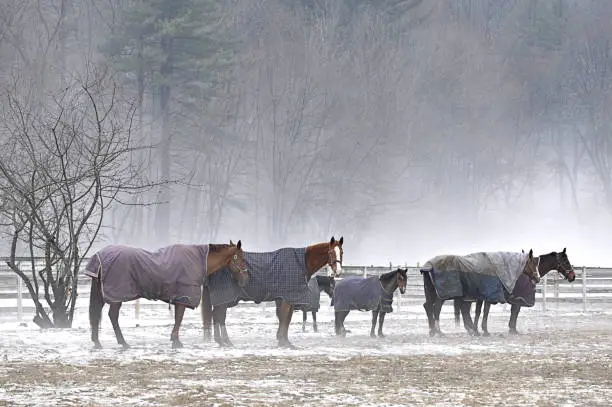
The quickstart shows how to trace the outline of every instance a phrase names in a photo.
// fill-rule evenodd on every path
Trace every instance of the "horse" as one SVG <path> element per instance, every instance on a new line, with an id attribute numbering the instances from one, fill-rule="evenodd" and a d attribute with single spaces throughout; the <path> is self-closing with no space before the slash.
<path id="1" fill-rule="evenodd" d="M 317 275 L 309 281 L 309 287 L 311 291 L 312 300 L 312 304 L 307 306 L 299 305 L 294 307 L 295 310 L 301 310 L 303 314 L 302 323 L 302 331 L 305 332 L 308 312 L 311 311 L 313 322 L 313 331 L 318 333 L 318 329 L 316 315 L 319 308 L 320 298 L 320 293 L 325 292 L 332 300 L 332 306 L 333 304 L 333 292 L 335 284 L 335 280 L 334 277 L 328 276 Z"/>
<path id="2" fill-rule="evenodd" d="M 327 265 L 332 269 L 331 277 L 336 277 L 342 274 L 343 246 L 343 237 L 336 241 L 333 235 L 329 242 L 314 244 L 305 248 L 304 262 L 305 266 L 304 277 L 307 282 L 318 270 Z M 210 341 L 211 333 L 211 325 L 214 326 L 214 340 L 221 346 L 232 346 L 225 324 L 228 304 L 212 305 L 210 288 L 205 285 L 202 294 L 202 317 L 205 339 Z M 293 305 L 286 300 L 276 298 L 276 314 L 279 324 L 276 335 L 279 347 L 295 348 L 288 339 L 288 329 L 293 313 Z M 272 301 L 272 299 L 265 299 L 261 301 Z"/>
<path id="3" fill-rule="evenodd" d="M 383 325 L 386 313 L 392 312 L 392 304 L 394 292 L 399 288 L 401 294 L 405 293 L 407 278 L 407 269 L 398 269 L 383 274 L 378 277 L 348 277 L 338 282 L 334 290 L 335 328 L 336 335 L 345 336 L 347 331 L 344 326 L 344 321 L 351 310 L 358 309 L 356 310 L 372 311 L 372 322 L 370 336 L 376 338 L 376 329 L 377 319 L 379 324 L 378 333 L 378 337 L 384 337 L 383 330 Z"/>
<path id="4" fill-rule="evenodd" d="M 97 349 L 101 348 L 98 333 L 102 310 L 106 301 L 110 304 L 109 316 L 116 336 L 117 342 L 125 348 L 130 348 L 124 338 L 118 323 L 119 312 L 123 302 L 144 298 L 154 300 L 161 300 L 175 306 L 175 323 L 171 333 L 172 348 L 179 348 L 183 346 L 179 339 L 179 332 L 185 309 L 197 307 L 200 301 L 201 289 L 204 279 L 224 267 L 229 267 L 232 277 L 241 287 L 246 284 L 248 277 L 247 267 L 244 258 L 240 239 L 236 245 L 231 240 L 229 244 L 187 245 L 173 245 L 162 248 L 155 252 L 124 246 L 107 246 L 95 254 L 87 264 L 85 273 L 92 278 L 89 309 L 89 316 L 91 328 L 91 339 Z"/>
<path id="5" fill-rule="evenodd" d="M 421 270 L 424 281 L 424 292 L 426 300 L 423 306 L 427 315 L 430 332 L 430 336 L 443 335 L 440 329 L 439 319 L 441 308 L 445 300 L 441 299 L 439 295 L 434 282 L 430 273 L 425 270 Z M 539 258 L 533 256 L 533 250 L 529 251 L 526 261 L 521 273 L 524 274 L 530 279 L 535 282 L 539 282 L 539 273 L 538 266 Z M 460 304 L 460 311 L 462 315 L 464 324 L 468 332 L 472 333 L 476 331 L 469 311 L 470 303 L 463 300 Z M 459 266 L 461 256 L 439 256 L 438 258 L 448 258 L 453 266 Z M 477 275 L 479 273 L 473 272 L 462 272 L 458 278 L 466 279 Z M 488 275 L 480 275 L 480 276 L 496 281 L 498 285 L 501 285 L 501 278 Z M 466 288 L 467 281 L 462 281 L 459 289 L 462 290 Z M 461 295 L 454 295 L 453 298 L 463 298 L 467 295 L 463 294 Z M 467 257 L 475 255 L 487 255 L 487 253 L 478 253 L 466 256 Z M 511 255 L 521 255 L 518 253 L 508 253 Z"/>
<path id="6" fill-rule="evenodd" d="M 541 278 L 553 270 L 557 271 L 570 283 L 575 280 L 575 273 L 566 253 L 566 248 L 561 252 L 553 252 L 539 256 L 539 274 Z M 491 303 L 478 298 L 475 312 L 474 325 L 476 330 L 475 333 L 478 334 L 478 323 L 480 316 L 483 303 L 485 304 L 482 322 L 482 326 L 483 336 L 489 336 L 488 327 L 488 316 Z M 509 322 L 509 334 L 514 335 L 518 334 L 516 327 L 518 315 L 521 308 L 520 304 L 511 302 L 511 314 Z M 454 303 L 455 307 L 455 320 L 457 326 L 459 322 L 459 313 L 463 299 L 455 299 Z"/>

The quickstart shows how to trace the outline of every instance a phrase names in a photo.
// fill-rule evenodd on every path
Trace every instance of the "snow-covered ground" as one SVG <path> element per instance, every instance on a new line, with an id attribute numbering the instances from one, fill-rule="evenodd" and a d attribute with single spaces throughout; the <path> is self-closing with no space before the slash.
<path id="1" fill-rule="evenodd" d="M 298 349 L 278 349 L 275 339 L 277 323 L 272 305 L 242 305 L 228 311 L 228 332 L 235 346 L 226 349 L 203 341 L 199 310 L 187 311 L 181 332 L 184 349 L 171 349 L 169 337 L 173 322 L 172 312 L 163 307 L 142 307 L 140 319 L 135 320 L 133 308 L 125 308 L 120 319 L 124 335 L 131 348 L 123 351 L 117 344 L 105 309 L 101 333 L 102 350 L 92 350 L 86 307 L 78 310 L 73 329 L 41 331 L 30 322 L 23 326 L 11 315 L 0 315 L 0 405 L 91 406 L 131 405 L 335 405 L 608 405 L 612 395 L 612 309 L 581 314 L 579 305 L 542 311 L 537 307 L 522 310 L 518 326 L 523 335 L 511 336 L 506 335 L 509 313 L 501 306 L 492 307 L 489 322 L 490 338 L 469 337 L 462 328 L 454 326 L 451 304 L 445 305 L 442 322 L 446 337 L 430 339 L 424 312 L 419 304 L 403 304 L 386 318 L 384 329 L 387 338 L 369 338 L 370 313 L 351 312 L 344 325 L 351 331 L 345 339 L 333 335 L 333 313 L 326 298 L 322 298 L 323 306 L 318 314 L 319 332 L 314 334 L 309 315 L 306 333 L 301 330 L 301 312 L 295 312 L 289 337 Z"/>

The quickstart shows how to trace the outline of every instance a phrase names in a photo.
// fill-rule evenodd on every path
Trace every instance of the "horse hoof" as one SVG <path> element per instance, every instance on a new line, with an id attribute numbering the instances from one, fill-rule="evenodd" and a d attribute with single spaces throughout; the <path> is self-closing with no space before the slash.
<path id="1" fill-rule="evenodd" d="M 182 348 L 183 346 L 183 345 L 180 341 L 176 340 L 178 341 L 173 341 L 172 344 L 172 348 L 175 349 Z"/>
<path id="2" fill-rule="evenodd" d="M 124 343 L 123 342 L 122 347 L 124 350 L 130 349 L 130 345 L 126 344 L 128 343 Z"/>
<path id="3" fill-rule="evenodd" d="M 490 337 L 490 333 L 486 331 L 483 331 L 482 336 L 485 337 Z"/>
<path id="4" fill-rule="evenodd" d="M 434 337 L 435 336 L 437 332 L 434 330 L 430 330 L 429 332 L 429 336 L 432 337 Z"/>
<path id="5" fill-rule="evenodd" d="M 102 345 L 98 342 L 95 342 L 94 345 L 94 349 L 102 349 Z"/>
<path id="6" fill-rule="evenodd" d="M 224 346 L 229 347 L 234 347 L 233 343 L 231 341 L 227 340 L 225 341 L 224 342 Z"/>
<path id="7" fill-rule="evenodd" d="M 509 334 L 512 335 L 519 335 L 519 332 L 515 329 L 511 329 L 510 331 L 509 329 Z"/>
<path id="8" fill-rule="evenodd" d="M 376 336 L 374 332 L 371 332 L 370 335 L 371 338 L 375 338 Z"/>
<path id="9" fill-rule="evenodd" d="M 279 347 L 289 349 L 297 349 L 293 344 L 288 341 L 280 341 L 279 343 Z"/>
<path id="10" fill-rule="evenodd" d="M 378 336 L 380 338 L 384 338 L 387 336 L 382 333 L 379 333 Z"/>

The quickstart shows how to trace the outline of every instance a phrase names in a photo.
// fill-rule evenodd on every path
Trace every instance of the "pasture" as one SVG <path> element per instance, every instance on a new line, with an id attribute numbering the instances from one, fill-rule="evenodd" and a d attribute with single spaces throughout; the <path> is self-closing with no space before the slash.
<path id="1" fill-rule="evenodd" d="M 469 406 L 492 405 L 504 406 L 519 405 L 551 406 L 608 405 L 612 394 L 612 311 L 603 309 L 582 312 L 580 304 L 558 304 L 543 311 L 539 306 L 521 311 L 518 326 L 523 335 L 511 336 L 506 335 L 509 312 L 502 306 L 492 306 L 490 318 L 491 338 L 471 337 L 460 327 L 454 327 L 451 303 L 444 305 L 441 321 L 444 338 L 429 338 L 424 310 L 419 304 L 404 302 L 385 321 L 385 339 L 369 338 L 370 313 L 351 312 L 344 325 L 350 330 L 345 339 L 334 336 L 333 315 L 327 296 L 321 296 L 322 308 L 318 315 L 319 333 L 313 333 L 309 318 L 307 332 L 301 331 L 301 312 L 294 313 L 290 334 L 298 350 L 279 349 L 275 337 L 277 322 L 272 305 L 243 304 L 228 311 L 228 330 L 235 348 L 220 348 L 215 343 L 203 343 L 199 311 L 186 311 L 182 335 L 184 349 L 171 349 L 169 329 L 173 321 L 172 313 L 163 305 L 142 304 L 139 319 L 134 319 L 134 308 L 122 309 L 123 332 L 133 348 L 122 350 L 117 344 L 105 310 L 101 328 L 102 350 L 94 350 L 91 343 L 86 308 L 79 307 L 73 330 L 41 331 L 31 323 L 21 326 L 13 314 L 0 314 L 0 405 L 23 406 L 41 405 L 50 406 L 173 406 L 198 405 L 243 406 L 296 405 L 394 406 L 402 405 Z"/>

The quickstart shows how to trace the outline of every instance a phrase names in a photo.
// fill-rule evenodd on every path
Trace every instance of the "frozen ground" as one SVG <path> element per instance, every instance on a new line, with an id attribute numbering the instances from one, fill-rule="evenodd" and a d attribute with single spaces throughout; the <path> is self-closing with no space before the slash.
<path id="1" fill-rule="evenodd" d="M 179 350 L 170 349 L 169 336 L 173 320 L 166 307 L 143 308 L 140 320 L 134 320 L 133 309 L 124 309 L 120 320 L 126 339 L 133 347 L 124 351 L 118 347 L 105 311 L 101 335 L 103 350 L 94 351 L 90 343 L 86 309 L 80 309 L 72 330 L 41 331 L 29 323 L 25 327 L 6 315 L 0 317 L 0 405 L 81 406 L 141 405 L 146 406 L 235 405 L 329 405 L 390 406 L 397 405 L 464 406 L 496 405 L 545 406 L 609 405 L 612 394 L 612 310 L 581 314 L 566 307 L 543 312 L 536 308 L 524 310 L 519 318 L 520 336 L 506 336 L 508 313 L 500 306 L 492 307 L 489 326 L 493 336 L 489 338 L 471 338 L 452 321 L 452 305 L 446 305 L 441 327 L 448 333 L 445 338 L 430 338 L 420 305 L 403 305 L 386 319 L 384 340 L 369 338 L 369 313 L 351 312 L 345 324 L 351 331 L 345 339 L 333 336 L 332 313 L 325 302 L 319 316 L 319 333 L 313 333 L 310 318 L 305 334 L 301 330 L 301 313 L 295 313 L 289 336 L 298 350 L 277 349 L 275 339 L 276 321 L 273 307 L 241 306 L 228 311 L 228 331 L 236 347 L 227 350 L 203 341 L 198 311 L 188 311 L 180 334 L 185 347 Z"/>

